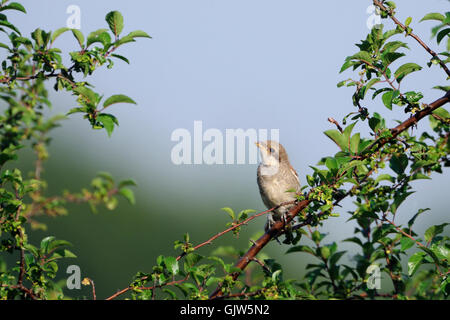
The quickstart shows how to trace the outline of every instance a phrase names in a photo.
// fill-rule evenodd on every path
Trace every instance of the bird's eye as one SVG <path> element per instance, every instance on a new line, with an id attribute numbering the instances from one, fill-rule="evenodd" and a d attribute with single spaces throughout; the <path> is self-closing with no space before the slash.
<path id="1" fill-rule="evenodd" d="M 272 148 L 270 148 L 270 153 L 275 153 L 275 150 Z"/>

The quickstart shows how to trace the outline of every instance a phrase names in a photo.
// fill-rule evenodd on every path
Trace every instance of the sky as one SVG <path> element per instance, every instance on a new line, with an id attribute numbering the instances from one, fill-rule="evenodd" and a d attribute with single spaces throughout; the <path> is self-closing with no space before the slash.
<path id="1" fill-rule="evenodd" d="M 354 0 L 339 1 L 249 0 L 154 0 L 142 1 L 29 0 L 22 1 L 28 12 L 27 16 L 17 12 L 9 18 L 29 34 L 38 26 L 45 30 L 53 30 L 65 26 L 70 15 L 66 11 L 71 4 L 81 9 L 81 31 L 86 35 L 91 31 L 106 27 L 104 17 L 110 10 L 118 10 L 123 14 L 125 23 L 124 33 L 142 29 L 153 37 L 124 46 L 116 52 L 129 58 L 131 65 L 117 60 L 112 70 L 102 69 L 88 81 L 106 96 L 121 93 L 133 98 L 138 105 L 115 105 L 110 111 L 118 117 L 120 125 L 109 139 L 104 131 L 91 131 L 87 122 L 78 115 L 71 115 L 62 128 L 55 131 L 49 173 L 69 170 L 93 176 L 97 171 L 109 171 L 120 177 L 132 177 L 138 181 L 137 200 L 151 208 L 142 214 L 149 227 L 148 241 L 155 241 L 151 234 L 158 232 L 180 235 L 187 225 L 191 234 L 213 234 L 223 229 L 224 220 L 219 208 L 228 206 L 238 210 L 250 208 L 261 211 L 264 207 L 256 185 L 256 164 L 194 165 L 176 165 L 171 160 L 171 151 L 176 143 L 170 139 L 175 130 L 185 128 L 193 134 L 194 121 L 202 121 L 204 130 L 212 128 L 224 133 L 226 129 L 279 129 L 281 143 L 285 146 L 293 166 L 298 172 L 302 183 L 320 158 L 338 152 L 336 147 L 322 132 L 334 128 L 326 119 L 331 116 L 339 121 L 348 113 L 354 111 L 351 88 L 336 88 L 337 83 L 354 75 L 350 72 L 338 74 L 345 57 L 357 52 L 356 43 L 365 38 L 369 30 L 367 24 L 370 1 Z M 426 223 L 444 222 L 446 211 L 443 200 L 448 195 L 449 179 L 446 173 L 415 185 L 417 192 L 399 211 L 405 221 L 420 208 L 429 207 L 436 210 Z M 430 39 L 431 22 L 417 23 L 428 12 L 444 12 L 450 8 L 447 0 L 397 0 L 398 16 L 402 22 L 411 15 L 413 30 L 437 51 L 446 49 Z M 445 84 L 445 74 L 437 68 L 425 69 L 409 78 L 401 88 L 421 90 L 427 103 L 433 101 L 441 95 L 432 86 Z M 335 240 L 351 236 L 354 225 L 345 222 L 348 217 L 343 216 L 329 221 L 323 228 Z M 52 92 L 53 113 L 66 112 L 75 105 L 74 99 L 66 94 Z M 425 66 L 430 57 L 417 43 L 405 38 L 412 50 L 407 59 Z M 76 50 L 76 41 L 69 32 L 59 37 L 55 45 L 64 50 Z M 393 119 L 391 113 L 379 102 L 367 101 L 367 107 Z M 404 112 L 398 110 L 393 113 L 395 119 L 405 119 Z M 58 181 L 61 186 L 70 187 L 71 181 Z M 265 224 L 261 221 L 252 230 L 256 232 Z M 212 227 L 205 233 L 203 222 Z M 168 226 L 168 220 L 177 226 Z"/>

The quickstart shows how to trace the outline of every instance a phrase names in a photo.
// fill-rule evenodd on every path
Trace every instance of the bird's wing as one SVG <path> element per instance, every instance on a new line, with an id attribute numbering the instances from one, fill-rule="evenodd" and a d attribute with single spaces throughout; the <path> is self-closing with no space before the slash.
<path id="1" fill-rule="evenodd" d="M 300 183 L 298 175 L 295 169 L 289 164 L 289 168 L 296 178 L 298 182 L 298 183 L 300 187 Z"/>

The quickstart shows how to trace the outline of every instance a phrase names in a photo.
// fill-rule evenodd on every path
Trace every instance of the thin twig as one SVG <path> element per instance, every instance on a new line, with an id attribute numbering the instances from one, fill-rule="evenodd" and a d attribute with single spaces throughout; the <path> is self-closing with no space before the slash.
<path id="1" fill-rule="evenodd" d="M 268 213 L 277 209 L 282 206 L 286 205 L 293 204 L 296 202 L 294 201 L 289 201 L 291 202 L 286 202 L 279 205 L 270 209 L 263 211 L 253 215 L 241 222 L 236 224 L 229 228 L 223 231 L 218 233 L 206 241 L 196 246 L 191 250 L 190 249 L 189 253 L 198 249 L 206 245 L 211 244 L 214 240 L 235 229 L 241 226 L 246 224 L 252 220 L 258 217 Z M 188 253 L 184 252 L 183 253 L 179 255 L 176 259 L 178 261 L 182 258 Z"/>
<path id="2" fill-rule="evenodd" d="M 450 71 L 446 65 L 433 50 L 428 47 L 418 36 L 411 32 L 406 34 L 410 36 L 416 40 L 433 58 L 437 60 L 446 73 L 449 78 L 450 76 Z M 396 25 L 398 25 L 402 30 L 406 30 L 408 28 L 403 24 L 396 18 L 392 14 L 389 9 L 384 6 L 381 2 L 377 0 L 373 0 L 373 4 L 379 8 L 383 11 L 386 12 Z"/>
<path id="3" fill-rule="evenodd" d="M 181 283 L 189 279 L 189 274 L 184 278 L 179 280 L 175 280 L 164 284 L 159 285 L 155 285 L 151 287 L 132 287 L 130 286 L 117 292 L 104 300 L 112 300 L 121 295 L 133 289 L 136 290 L 152 290 L 154 289 Z M 144 277 L 140 280 L 144 280 L 148 278 L 149 277 Z"/>
<path id="4" fill-rule="evenodd" d="M 343 129 L 342 128 L 338 122 L 338 121 L 331 117 L 330 116 L 327 120 L 331 123 L 335 124 L 338 130 L 342 133 L 343 133 Z"/>

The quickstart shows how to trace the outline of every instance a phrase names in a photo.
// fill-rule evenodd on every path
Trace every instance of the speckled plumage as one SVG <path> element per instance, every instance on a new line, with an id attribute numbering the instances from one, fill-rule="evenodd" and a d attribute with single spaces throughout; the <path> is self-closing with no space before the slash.
<path id="1" fill-rule="evenodd" d="M 271 140 L 257 143 L 261 153 L 262 161 L 257 170 L 257 181 L 262 200 L 268 209 L 275 207 L 285 202 L 290 202 L 296 199 L 295 193 L 301 191 L 300 183 L 296 172 L 290 164 L 287 153 L 282 145 Z M 273 211 L 272 215 L 268 216 L 268 222 L 265 228 L 267 231 L 273 221 L 280 220 L 294 204 L 280 207 Z M 289 190 L 296 190 L 294 192 L 285 192 Z"/>

